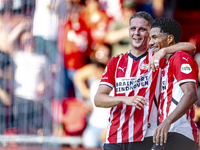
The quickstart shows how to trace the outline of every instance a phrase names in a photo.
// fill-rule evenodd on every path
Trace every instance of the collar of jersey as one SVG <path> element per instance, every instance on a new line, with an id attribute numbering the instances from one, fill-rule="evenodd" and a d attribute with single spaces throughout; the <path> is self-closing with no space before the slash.
<path id="1" fill-rule="evenodd" d="M 135 59 L 133 60 L 137 61 L 146 56 L 148 52 L 147 50 L 144 54 L 143 54 L 138 57 L 136 57 L 130 53 L 132 52 L 130 50 L 128 54 L 132 59 Z"/>

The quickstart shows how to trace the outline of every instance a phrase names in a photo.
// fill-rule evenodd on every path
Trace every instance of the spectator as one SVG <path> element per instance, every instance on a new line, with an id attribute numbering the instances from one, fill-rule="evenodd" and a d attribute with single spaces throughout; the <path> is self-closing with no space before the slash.
<path id="1" fill-rule="evenodd" d="M 58 26 L 58 22 L 57 15 L 55 9 L 55 0 L 36 0 L 36 7 L 33 20 L 33 35 L 35 36 L 36 44 L 35 51 L 36 53 L 46 55 L 50 60 L 52 64 L 55 64 L 55 60 L 57 55 L 57 35 L 58 31 L 57 30 Z"/>
<path id="2" fill-rule="evenodd" d="M 11 0 L 2 0 L 2 13 L 0 16 L 0 134 L 4 133 L 5 128 L 12 127 L 12 102 L 11 83 L 11 64 L 12 60 L 10 56 L 12 52 L 8 40 L 11 33 L 19 23 L 24 17 L 24 15 L 20 14 L 14 14 L 13 11 L 13 1 Z M 7 115 L 9 116 L 6 116 L 6 112 L 10 112 Z M 6 107 L 9 106 L 11 107 Z"/>
<path id="3" fill-rule="evenodd" d="M 74 77 L 73 79 L 74 83 L 81 93 L 85 99 L 90 99 L 90 84 L 92 81 L 101 79 L 102 76 L 106 66 L 110 58 L 110 45 L 106 45 L 104 44 L 100 46 L 99 47 L 99 48 L 90 55 L 90 60 L 91 58 L 92 62 L 82 67 L 75 72 Z"/>
<path id="4" fill-rule="evenodd" d="M 109 116 L 109 113 L 110 109 L 106 108 L 97 108 L 94 104 L 94 96 L 97 90 L 99 82 L 102 76 L 104 71 L 107 64 L 110 59 L 110 47 L 107 45 L 101 45 L 97 51 L 96 49 L 93 59 L 93 63 L 86 65 L 75 72 L 74 78 L 74 82 L 75 84 L 81 92 L 84 97 L 89 100 L 88 108 L 90 108 L 90 106 L 92 106 L 92 110 L 90 116 L 89 114 L 89 119 L 86 127 L 84 131 L 82 136 L 83 140 L 83 146 L 86 148 L 102 148 L 105 141 L 101 140 L 101 135 L 105 129 L 106 129 Z"/>
<path id="5" fill-rule="evenodd" d="M 32 33 L 30 32 L 31 22 L 30 20 L 23 20 L 13 31 L 9 39 L 12 49 L 15 50 L 13 54 L 14 68 L 14 97 L 15 95 L 14 103 L 16 122 L 15 122 L 19 127 L 19 132 L 22 134 L 30 133 L 35 135 L 44 126 L 43 119 L 48 119 L 48 125 L 50 120 L 48 109 L 51 107 L 47 106 L 49 103 L 49 97 L 46 96 L 47 90 L 47 83 L 49 72 L 46 58 L 35 53 L 34 50 L 34 39 Z M 49 131 L 45 131 L 44 130 L 45 134 L 49 134 Z M 20 43 L 17 43 L 18 39 Z"/>
<path id="6" fill-rule="evenodd" d="M 70 7 L 68 14 L 69 15 L 69 19 L 66 24 L 65 27 L 63 45 L 63 50 L 65 69 L 65 85 L 66 97 L 82 97 L 79 91 L 74 85 L 73 80 L 74 72 L 78 69 L 89 63 L 89 55 L 91 52 L 91 40 L 90 33 L 83 20 L 80 19 L 80 10 L 78 5 L 73 5 L 75 6 Z"/>
<path id="7" fill-rule="evenodd" d="M 125 53 L 129 51 L 130 49 L 130 43 L 128 31 L 129 25 L 129 19 L 135 12 L 135 8 L 134 10 L 135 4 L 136 3 L 124 2 L 123 5 L 123 15 L 122 20 L 116 21 L 115 20 L 111 21 L 108 28 L 108 32 L 105 38 L 105 42 L 111 44 L 112 46 L 112 51 L 111 55 L 114 56 L 115 56 L 121 53 Z"/>
<path id="8" fill-rule="evenodd" d="M 153 18 L 162 17 L 164 13 L 164 5 L 163 7 L 164 0 L 134 0 L 136 3 L 136 9 L 137 13 L 139 11 L 144 11 L 149 13 Z M 126 1 L 134 1 L 132 0 L 123 0 Z"/>
<path id="9" fill-rule="evenodd" d="M 100 45 L 104 43 L 104 39 L 107 32 L 107 26 L 109 22 L 109 19 L 105 11 L 101 11 L 99 8 L 99 4 L 98 0 L 85 0 L 85 5 L 86 5 L 85 9 L 81 12 L 80 18 L 85 22 L 87 27 L 90 29 L 92 41 L 92 49 L 94 49 L 95 50 L 98 45 Z"/>
<path id="10" fill-rule="evenodd" d="M 122 16 L 122 6 L 123 0 L 115 0 L 115 2 L 112 1 L 114 0 L 99 0 L 99 4 L 100 2 L 101 9 L 105 10 L 107 14 L 111 20 L 119 20 L 117 21 L 121 20 Z"/>

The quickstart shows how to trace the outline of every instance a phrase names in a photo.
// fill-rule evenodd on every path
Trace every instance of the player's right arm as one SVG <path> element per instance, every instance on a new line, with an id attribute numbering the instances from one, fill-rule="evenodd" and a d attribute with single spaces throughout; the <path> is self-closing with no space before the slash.
<path id="1" fill-rule="evenodd" d="M 109 62 L 105 70 L 103 75 L 99 86 L 94 99 L 94 104 L 95 102 L 96 107 L 101 107 L 108 108 L 116 106 L 122 104 L 131 105 L 139 109 L 140 109 L 146 105 L 147 105 L 148 100 L 145 98 L 141 96 L 130 96 L 132 97 L 124 96 L 111 96 L 109 95 L 115 85 L 115 80 L 116 64 L 117 64 L 120 57 L 120 56 L 116 57 L 113 57 Z"/>
<path id="2" fill-rule="evenodd" d="M 155 64 L 155 60 L 158 60 L 158 62 L 167 54 L 173 54 L 179 51 L 183 51 L 189 53 L 190 55 L 194 54 L 196 50 L 196 46 L 191 43 L 187 42 L 179 42 L 179 43 L 166 47 L 163 48 L 156 52 L 154 56 L 151 57 L 148 67 L 148 69 L 149 71 L 152 67 L 153 71 L 156 69 L 159 69 L 157 68 L 160 66 L 156 65 Z M 155 65 L 155 68 L 154 67 Z"/>
<path id="3" fill-rule="evenodd" d="M 112 90 L 112 88 L 106 85 L 100 85 L 95 96 L 94 101 L 96 107 L 102 107 L 107 108 L 116 106 L 122 104 L 131 105 L 139 109 L 143 108 L 145 107 L 143 106 L 148 104 L 148 100 L 145 98 L 141 96 L 130 96 L 132 97 L 124 96 L 109 96 L 109 95 Z"/>

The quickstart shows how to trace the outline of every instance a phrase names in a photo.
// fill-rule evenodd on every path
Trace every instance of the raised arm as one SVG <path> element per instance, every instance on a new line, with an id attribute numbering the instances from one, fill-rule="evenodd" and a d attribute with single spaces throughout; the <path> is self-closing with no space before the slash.
<path id="1" fill-rule="evenodd" d="M 17 41 L 19 37 L 19 36 L 22 32 L 22 31 L 26 30 L 30 30 L 32 25 L 32 20 L 29 18 L 25 18 L 27 19 L 23 19 L 11 32 L 8 37 L 8 41 L 10 46 L 10 48 L 12 51 L 16 49 L 16 46 L 18 49 L 20 45 L 16 42 L 19 42 Z"/>
<path id="2" fill-rule="evenodd" d="M 191 55 L 195 53 L 196 51 L 196 46 L 191 43 L 187 42 L 179 42 L 179 43 L 172 45 L 168 47 L 162 48 L 165 50 L 163 50 L 165 54 L 172 54 L 178 51 L 184 51 L 190 54 Z"/>
<path id="3" fill-rule="evenodd" d="M 73 80 L 73 81 L 75 85 L 81 93 L 82 94 L 84 98 L 88 99 L 90 96 L 90 90 L 87 85 L 86 83 L 91 77 L 92 75 L 93 77 L 93 73 L 95 69 L 93 64 L 88 64 L 90 65 L 87 65 L 77 70 L 74 75 Z"/>
<path id="4" fill-rule="evenodd" d="M 179 51 L 184 51 L 190 54 L 191 55 L 195 53 L 196 51 L 196 46 L 191 43 L 187 42 L 179 42 L 179 43 L 166 47 L 161 49 L 157 52 L 155 54 L 153 57 L 151 57 L 148 67 L 149 71 L 151 67 L 154 70 L 158 68 L 160 66 L 156 65 L 155 64 L 155 60 L 159 62 L 166 54 L 172 54 Z"/>

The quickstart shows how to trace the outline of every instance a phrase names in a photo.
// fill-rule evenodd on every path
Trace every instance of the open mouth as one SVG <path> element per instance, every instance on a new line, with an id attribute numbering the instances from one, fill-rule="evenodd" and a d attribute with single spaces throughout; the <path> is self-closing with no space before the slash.
<path id="1" fill-rule="evenodd" d="M 133 38 L 133 40 L 137 43 L 141 42 L 142 38 Z"/>

